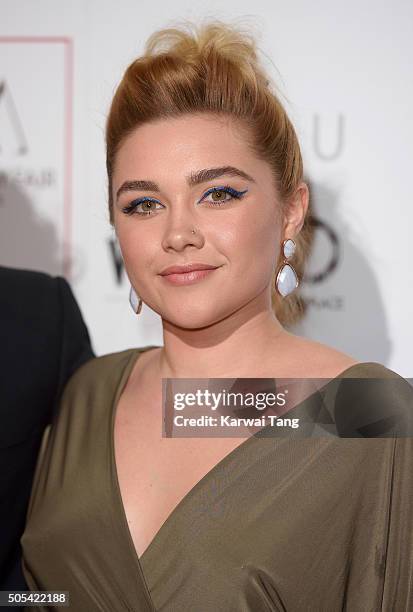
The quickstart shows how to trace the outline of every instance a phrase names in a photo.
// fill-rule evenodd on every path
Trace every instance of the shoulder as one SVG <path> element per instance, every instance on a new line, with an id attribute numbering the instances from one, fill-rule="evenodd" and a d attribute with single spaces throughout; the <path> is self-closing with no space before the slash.
<path id="1" fill-rule="evenodd" d="M 57 275 L 52 275 L 46 272 L 28 269 L 13 268 L 0 266 L 0 279 L 2 288 L 6 289 L 14 297 L 18 297 L 18 292 L 24 292 L 28 304 L 32 301 L 27 298 L 31 297 L 31 292 L 35 291 L 36 297 L 41 299 L 45 292 L 62 293 L 64 297 L 73 295 L 70 285 L 63 276 Z"/>
<path id="2" fill-rule="evenodd" d="M 92 358 L 79 367 L 69 379 L 64 389 L 62 400 L 66 400 L 74 395 L 82 392 L 86 393 L 92 389 L 101 387 L 106 388 L 117 381 L 122 372 L 139 349 L 127 349 L 122 351 L 110 353 L 100 356 Z"/>
<path id="3" fill-rule="evenodd" d="M 328 383 L 323 388 L 324 404 L 330 406 L 339 437 L 372 437 L 413 436 L 413 386 L 396 372 L 377 362 L 362 362 L 345 353 L 318 342 L 297 336 L 290 335 L 289 339 L 295 355 L 300 364 L 296 377 L 328 379 Z"/>
<path id="4" fill-rule="evenodd" d="M 0 266 L 0 282 L 2 289 L 0 296 L 0 302 L 3 307 L 12 307 L 16 312 L 15 316 L 34 317 L 40 316 L 49 322 L 49 327 L 59 323 L 60 317 L 60 311 L 72 306 L 72 303 L 76 303 L 71 287 L 63 276 L 53 276 L 45 272 L 35 270 L 12 268 Z"/>
<path id="5" fill-rule="evenodd" d="M 333 378 L 337 376 L 348 368 L 359 363 L 355 358 L 350 355 L 320 342 L 287 332 L 284 354 L 289 356 L 287 361 L 289 366 L 294 373 L 294 377 L 309 378 Z"/>
<path id="6" fill-rule="evenodd" d="M 42 286 L 52 285 L 53 277 L 48 273 L 35 270 L 15 268 L 0 266 L 0 278 L 2 283 L 6 283 L 10 285 L 21 286 L 25 283 L 34 284 Z"/>
<path id="7" fill-rule="evenodd" d="M 138 349 L 128 349 L 123 351 L 108 354 L 90 359 L 78 368 L 68 380 L 64 387 L 52 420 L 55 430 L 62 431 L 74 427 L 81 431 L 83 427 L 95 426 L 111 410 L 117 394 L 128 371 L 128 366 L 132 361 Z"/>
<path id="8" fill-rule="evenodd" d="M 410 383 L 396 372 L 377 362 L 361 362 L 350 367 L 339 376 L 334 409 L 336 426 L 341 436 L 347 437 L 353 434 L 364 437 L 376 437 L 399 436 L 404 437 L 413 435 L 413 388 Z"/>
<path id="9" fill-rule="evenodd" d="M 92 405 L 110 406 L 125 386 L 132 371 L 136 360 L 141 353 L 152 348 L 156 348 L 153 344 L 143 347 L 126 349 L 122 351 L 114 352 L 90 359 L 78 368 L 69 379 L 63 390 L 59 411 L 66 410 L 68 406 L 77 406 L 81 404 L 92 407 Z"/>
<path id="10" fill-rule="evenodd" d="M 370 378 L 397 379 L 402 384 L 409 386 L 408 382 L 402 376 L 378 362 L 363 362 L 344 352 L 327 345 L 314 340 L 288 333 L 288 337 L 293 355 L 297 361 L 303 365 L 303 377 L 336 378 Z"/>
<path id="11" fill-rule="evenodd" d="M 396 379 L 404 381 L 408 384 L 406 379 L 393 370 L 388 368 L 383 364 L 379 362 L 356 362 L 355 364 L 351 364 L 348 369 L 342 372 L 341 376 L 344 378 L 371 378 Z"/>
<path id="12" fill-rule="evenodd" d="M 0 282 L 2 289 L 0 293 L 0 302 L 3 308 L 9 306 L 17 310 L 21 314 L 25 313 L 29 316 L 34 313 L 42 315 L 46 306 L 50 313 L 50 308 L 55 310 L 58 305 L 57 284 L 55 278 L 46 273 L 34 270 L 11 268 L 0 266 Z"/>

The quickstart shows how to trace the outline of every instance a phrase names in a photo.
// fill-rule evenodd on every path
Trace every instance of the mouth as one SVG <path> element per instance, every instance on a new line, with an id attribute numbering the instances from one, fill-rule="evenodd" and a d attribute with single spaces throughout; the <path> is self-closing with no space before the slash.
<path id="1" fill-rule="evenodd" d="M 167 282 L 174 285 L 187 285 L 196 283 L 212 275 L 214 271 L 218 269 L 218 267 L 209 267 L 209 268 L 190 270 L 191 271 L 177 273 L 175 272 L 161 275 L 161 277 Z"/>

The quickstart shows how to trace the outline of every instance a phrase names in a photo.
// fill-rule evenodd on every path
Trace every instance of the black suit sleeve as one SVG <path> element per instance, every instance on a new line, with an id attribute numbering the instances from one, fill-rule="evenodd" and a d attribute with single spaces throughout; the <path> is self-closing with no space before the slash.
<path id="1" fill-rule="evenodd" d="M 62 277 L 58 276 L 56 279 L 59 297 L 61 317 L 61 341 L 60 360 L 57 389 L 54 403 L 53 418 L 57 412 L 60 399 L 64 388 L 68 380 L 77 369 L 86 362 L 95 356 L 92 346 L 88 330 L 83 320 L 81 312 L 68 282 Z"/>
<path id="2" fill-rule="evenodd" d="M 27 590 L 21 568 L 21 555 L 20 538 L 23 532 L 34 471 L 44 428 L 51 422 L 58 412 L 62 392 L 71 375 L 87 361 L 94 357 L 89 335 L 80 310 L 69 284 L 64 278 L 35 271 L 5 268 L 0 266 L 0 336 L 3 348 L 0 413 L 2 418 L 2 428 L 0 432 L 0 464 L 6 468 L 0 471 L 0 590 Z"/>

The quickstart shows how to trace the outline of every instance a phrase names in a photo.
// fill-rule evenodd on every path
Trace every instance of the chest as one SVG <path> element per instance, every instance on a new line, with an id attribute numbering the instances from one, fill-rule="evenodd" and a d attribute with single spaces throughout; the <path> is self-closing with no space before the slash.
<path id="1" fill-rule="evenodd" d="M 245 438 L 162 438 L 162 415 L 161 396 L 148 393 L 144 394 L 126 390 L 121 396 L 115 413 L 114 434 L 116 468 L 123 505 L 132 539 L 138 556 L 142 555 L 151 542 L 162 525 L 168 518 L 179 503 L 190 491 L 216 464 L 245 440 Z"/>

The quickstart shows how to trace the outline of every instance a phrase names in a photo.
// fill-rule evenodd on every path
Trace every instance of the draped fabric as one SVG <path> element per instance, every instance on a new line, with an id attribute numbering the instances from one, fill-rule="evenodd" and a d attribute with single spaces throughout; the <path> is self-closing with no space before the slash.
<path id="1" fill-rule="evenodd" d="M 118 399 L 138 356 L 150 346 L 97 357 L 80 368 L 64 390 L 58 421 L 47 428 L 42 443 L 31 498 L 26 529 L 22 538 L 24 575 L 31 590 L 68 590 L 73 612 L 145 612 L 149 611 L 176 612 L 339 612 L 413 611 L 413 438 L 343 438 L 331 437 L 307 438 L 251 436 L 222 459 L 186 495 L 167 518 L 141 557 L 137 556 L 122 503 L 114 458 L 114 415 Z M 392 408 L 413 398 L 410 385 L 399 376 L 378 363 L 352 365 L 345 376 L 360 377 L 398 377 L 401 382 L 400 398 L 393 391 L 386 400 Z M 329 385 L 317 395 L 319 401 L 339 401 Z M 62 609 L 42 606 L 28 610 Z M 361 400 L 367 405 L 370 397 L 366 392 Z"/>

